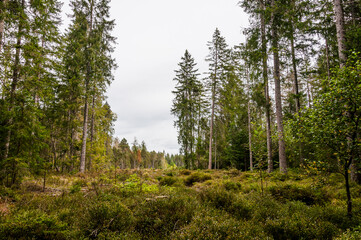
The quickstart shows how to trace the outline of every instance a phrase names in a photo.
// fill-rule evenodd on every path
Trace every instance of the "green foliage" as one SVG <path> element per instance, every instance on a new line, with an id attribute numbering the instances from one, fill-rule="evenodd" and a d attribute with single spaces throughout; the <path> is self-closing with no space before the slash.
<path id="1" fill-rule="evenodd" d="M 170 234 L 170 233 L 179 229 L 190 222 L 194 213 L 196 206 L 197 206 L 195 201 L 192 197 L 178 193 L 177 195 L 167 198 L 151 200 L 137 206 L 135 210 L 134 214 L 137 219 L 135 225 L 135 230 L 142 234 L 143 239 L 155 239 L 164 238 Z"/>
<path id="2" fill-rule="evenodd" d="M 175 183 L 179 181 L 178 180 L 176 177 L 168 176 L 164 176 L 166 177 L 162 177 L 159 181 L 159 184 L 162 186 L 171 186 L 175 184 Z"/>
<path id="3" fill-rule="evenodd" d="M 200 197 L 202 201 L 217 209 L 223 210 L 227 212 L 233 216 L 239 219 L 246 219 L 250 218 L 251 214 L 251 210 L 249 204 L 243 199 L 231 192 L 218 188 L 220 189 L 206 189 L 200 193 Z"/>
<path id="4" fill-rule="evenodd" d="M 186 169 L 183 169 L 178 172 L 182 175 L 190 175 L 192 172 L 190 170 Z"/>
<path id="5" fill-rule="evenodd" d="M 125 205 L 119 202 L 99 202 L 92 205 L 89 210 L 84 223 L 84 227 L 86 230 L 86 235 L 92 238 L 96 238 L 101 232 L 107 231 L 118 232 L 122 232 L 131 228 L 134 223 L 134 219 L 132 211 L 128 209 Z"/>
<path id="6" fill-rule="evenodd" d="M 70 193 L 77 193 L 81 191 L 81 185 L 75 184 L 73 185 L 72 185 L 70 189 Z"/>
<path id="7" fill-rule="evenodd" d="M 321 189 L 317 189 L 309 187 L 301 187 L 294 185 L 290 185 L 289 184 L 285 185 L 273 186 L 268 189 L 272 196 L 276 198 L 277 200 L 282 201 L 288 200 L 293 201 L 299 201 L 303 202 L 308 205 L 320 204 L 324 204 L 330 200 L 330 198 L 328 194 Z"/>
<path id="8" fill-rule="evenodd" d="M 187 186 L 192 186 L 197 182 L 203 182 L 211 179 L 212 178 L 211 175 L 201 172 L 195 172 L 193 173 L 185 179 L 184 180 L 184 184 Z"/>
<path id="9" fill-rule="evenodd" d="M 28 211 L 21 211 L 17 213 L 15 217 L 7 219 L 0 224 L 0 239 L 47 239 L 51 240 L 56 239 L 66 239 L 68 225 L 60 220 L 55 216 L 45 214 L 39 210 L 32 210 Z"/>
<path id="10" fill-rule="evenodd" d="M 361 239 L 361 232 L 360 227 L 358 227 L 352 230 L 349 229 L 340 236 L 334 239 L 339 240 L 357 240 Z"/>
<path id="11" fill-rule="evenodd" d="M 226 190 L 231 191 L 240 191 L 242 186 L 240 182 L 226 181 L 224 181 L 223 185 Z"/>

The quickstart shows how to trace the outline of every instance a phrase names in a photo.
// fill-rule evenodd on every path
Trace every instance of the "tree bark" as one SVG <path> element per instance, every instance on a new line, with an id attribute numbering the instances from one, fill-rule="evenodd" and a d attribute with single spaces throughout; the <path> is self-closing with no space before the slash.
<path id="1" fill-rule="evenodd" d="M 217 75 L 216 73 L 217 63 L 216 63 L 214 81 L 212 88 L 212 104 L 211 109 L 212 107 L 211 113 L 210 130 L 209 150 L 209 158 L 208 169 L 212 169 L 212 151 L 213 135 L 214 119 L 215 103 L 216 79 Z"/>
<path id="2" fill-rule="evenodd" d="M 278 132 L 279 154 L 279 159 L 280 171 L 287 174 L 287 163 L 285 149 L 284 135 L 283 126 L 283 121 L 282 104 L 281 93 L 280 70 L 279 56 L 278 43 L 278 31 L 276 23 L 275 14 L 276 9 L 275 8 L 275 0 L 272 0 L 272 44 L 274 59 L 274 70 L 275 92 L 276 107 L 277 127 Z"/>
<path id="3" fill-rule="evenodd" d="M 260 0 L 261 8 L 262 12 L 260 16 L 261 20 L 261 31 L 262 57 L 263 73 L 263 77 L 265 88 L 266 110 L 265 108 L 266 120 L 267 144 L 267 151 L 268 167 L 268 171 L 269 173 L 273 171 L 272 149 L 271 128 L 271 116 L 270 112 L 271 110 L 271 106 L 269 94 L 268 68 L 267 59 L 268 58 L 267 53 L 266 32 L 266 27 L 264 13 L 265 9 L 265 5 L 264 0 Z"/>
<path id="4" fill-rule="evenodd" d="M 15 96 L 17 86 L 19 78 L 20 66 L 20 54 L 22 38 L 22 32 L 23 28 L 22 19 L 19 19 L 18 31 L 15 55 L 15 59 L 14 63 L 12 80 L 10 92 L 10 96 L 9 103 L 8 111 L 11 112 L 14 106 Z M 5 151 L 3 157 L 3 159 L 7 159 L 8 157 L 10 147 L 11 133 L 11 129 L 9 128 L 6 135 L 5 142 Z M 8 121 L 7 126 L 11 126 L 13 122 L 13 118 L 11 115 Z M 22 0 L 22 9 L 24 9 L 25 4 L 25 0 Z"/>
<path id="5" fill-rule="evenodd" d="M 342 3 L 342 0 L 334 0 L 334 9 L 336 24 L 337 35 L 338 49 L 340 63 L 340 67 L 344 66 L 347 59 L 346 53 L 345 36 L 345 32 L 344 15 Z"/>
<path id="6" fill-rule="evenodd" d="M 86 152 L 87 134 L 88 116 L 88 99 L 86 95 L 85 97 L 84 110 L 83 130 L 82 145 L 80 163 L 80 172 L 83 173 L 85 172 L 86 156 Z M 85 94 L 87 95 L 87 93 Z"/>
<path id="7" fill-rule="evenodd" d="M 87 140 L 88 110 L 88 96 L 89 86 L 91 75 L 91 56 L 87 56 L 87 66 L 85 84 L 85 94 L 84 113 L 83 130 L 82 145 L 80 163 L 80 172 L 85 172 L 86 160 L 86 146 Z M 88 25 L 89 29 L 88 30 L 88 43 L 87 50 L 89 50 L 90 46 L 90 39 L 92 35 L 93 15 L 93 5 L 94 7 L 93 1 L 91 1 L 90 18 Z"/>
<path id="8" fill-rule="evenodd" d="M 251 128 L 252 130 L 251 123 L 251 115 L 250 106 L 250 102 L 248 102 L 248 123 L 249 139 L 249 144 L 250 160 L 249 158 L 250 162 L 250 170 L 253 171 L 253 163 L 252 146 L 252 135 Z"/>
<path id="9" fill-rule="evenodd" d="M 0 20 L 0 51 L 3 46 L 3 42 L 5 27 L 4 29 L 5 21 L 5 17 Z M 3 5 L 3 9 L 1 9 L 0 14 L 3 14 L 7 6 L 8 0 L 2 0 Z"/>
<path id="10" fill-rule="evenodd" d="M 93 151 L 94 132 L 95 118 L 94 110 L 95 108 L 95 93 L 92 98 L 92 102 L 91 117 L 91 122 L 90 137 L 91 151 Z M 92 167 L 92 158 L 90 155 L 88 162 L 88 170 L 90 171 Z"/>
<path id="11" fill-rule="evenodd" d="M 326 55 L 326 59 L 327 73 L 329 79 L 331 77 L 330 68 L 330 60 L 329 49 L 328 38 L 329 37 L 325 36 L 325 41 Z"/>

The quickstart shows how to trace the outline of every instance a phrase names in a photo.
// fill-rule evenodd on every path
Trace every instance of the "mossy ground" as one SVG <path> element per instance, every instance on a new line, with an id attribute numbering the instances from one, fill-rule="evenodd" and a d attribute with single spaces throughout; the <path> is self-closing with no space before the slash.
<path id="1" fill-rule="evenodd" d="M 241 172 L 237 170 L 204 170 L 200 171 L 178 170 L 125 170 L 73 175 L 52 175 L 48 177 L 45 191 L 43 192 L 41 179 L 25 178 L 22 184 L 16 188 L 0 188 L 0 239 L 361 239 L 361 186 L 352 185 L 353 207 L 353 218 L 348 217 L 346 211 L 346 195 L 342 176 L 335 174 L 315 174 L 291 171 L 286 175 L 275 172 L 271 174 L 256 172 Z"/>

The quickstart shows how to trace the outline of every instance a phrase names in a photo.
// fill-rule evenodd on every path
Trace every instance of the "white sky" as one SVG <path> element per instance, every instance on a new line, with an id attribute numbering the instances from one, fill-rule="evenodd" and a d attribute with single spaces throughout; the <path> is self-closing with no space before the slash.
<path id="1" fill-rule="evenodd" d="M 173 125 L 174 119 L 170 112 L 174 96 L 171 92 L 175 86 L 173 79 L 175 75 L 174 70 L 178 69 L 178 64 L 187 48 L 195 59 L 201 74 L 207 70 L 207 64 L 204 60 L 208 53 L 207 42 L 211 40 L 217 26 L 231 47 L 244 41 L 241 29 L 248 26 L 247 16 L 237 4 L 239 0 L 111 0 L 111 18 L 115 19 L 116 25 L 113 35 L 117 37 L 117 44 L 114 56 L 119 67 L 114 73 L 115 79 L 108 90 L 108 101 L 112 109 L 117 114 L 118 119 L 115 123 L 115 136 L 121 139 L 125 137 L 131 144 L 137 137 L 139 144 L 143 139 L 146 143 L 148 150 L 165 151 L 169 153 L 178 153 L 177 132 Z M 64 0 L 63 13 L 69 13 L 69 0 Z"/>

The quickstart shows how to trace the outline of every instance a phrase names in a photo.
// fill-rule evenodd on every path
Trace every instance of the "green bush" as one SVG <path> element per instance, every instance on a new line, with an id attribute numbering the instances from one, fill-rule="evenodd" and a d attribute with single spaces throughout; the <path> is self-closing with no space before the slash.
<path id="1" fill-rule="evenodd" d="M 360 226 L 352 230 L 349 229 L 337 238 L 334 240 L 357 240 L 361 239 L 361 228 Z"/>
<path id="2" fill-rule="evenodd" d="M 302 187 L 294 185 L 286 184 L 288 185 L 273 186 L 268 189 L 272 196 L 276 198 L 278 200 L 283 202 L 286 200 L 296 201 L 300 201 L 306 203 L 307 205 L 322 204 L 323 204 L 329 201 L 329 197 L 328 194 L 320 189 L 313 189 L 309 187 Z"/>
<path id="3" fill-rule="evenodd" d="M 161 177 L 159 181 L 159 184 L 162 186 L 171 186 L 177 182 L 177 178 L 170 176 L 164 176 L 166 177 Z"/>
<path id="4" fill-rule="evenodd" d="M 33 210 L 29 211 L 24 211 L 18 212 L 13 216 L 4 221 L 0 226 L 0 239 L 47 239 L 51 240 L 60 239 L 67 239 L 67 235 L 68 233 L 67 228 L 68 228 L 67 224 L 59 220 L 56 216 L 48 215 L 38 210 Z"/>
<path id="5" fill-rule="evenodd" d="M 171 177 L 176 176 L 176 173 L 172 171 L 168 172 L 167 172 L 164 174 Z"/>
<path id="6" fill-rule="evenodd" d="M 183 169 L 178 172 L 182 175 L 190 175 L 192 172 L 190 170 L 186 169 Z"/>
<path id="7" fill-rule="evenodd" d="M 237 191 L 241 190 L 241 183 L 239 182 L 225 181 L 223 184 L 224 188 L 229 191 Z"/>
<path id="8" fill-rule="evenodd" d="M 239 219 L 246 219 L 250 218 L 251 214 L 251 210 L 249 205 L 243 199 L 236 195 L 232 193 L 222 189 L 206 189 L 200 193 L 201 201 L 207 203 L 211 206 L 217 209 L 223 210 L 227 212 L 233 216 Z"/>
<path id="9" fill-rule="evenodd" d="M 201 211 L 196 213 L 193 218 L 190 224 L 187 225 L 183 228 L 173 233 L 169 239 L 179 239 L 186 240 L 190 239 L 207 240 L 220 240 L 227 239 L 231 240 L 248 239 L 257 240 L 270 239 L 263 230 L 261 225 L 257 224 L 247 221 L 239 221 L 220 210 L 203 208 Z"/>
<path id="10" fill-rule="evenodd" d="M 121 232 L 130 228 L 134 222 L 133 213 L 126 206 L 119 202 L 115 203 L 111 202 L 98 202 L 90 207 L 86 220 L 83 227 L 86 229 L 86 235 L 92 237 L 97 237 L 100 232 L 109 231 L 117 232 Z"/>
<path id="11" fill-rule="evenodd" d="M 196 172 L 192 174 L 185 179 L 184 182 L 186 186 L 192 186 L 197 182 L 203 182 L 211 179 L 212 178 L 211 175 L 200 172 Z"/>
<path id="12" fill-rule="evenodd" d="M 166 236 L 172 232 L 179 229 L 190 222 L 192 218 L 195 209 L 197 205 L 194 199 L 189 196 L 179 193 L 179 195 L 168 198 L 162 198 L 150 200 L 138 205 L 135 211 L 135 215 L 136 219 L 135 227 L 136 231 L 142 235 L 142 239 L 166 239 Z"/>
<path id="13" fill-rule="evenodd" d="M 75 184 L 73 184 L 70 189 L 70 193 L 77 193 L 81 191 L 81 185 Z"/>

